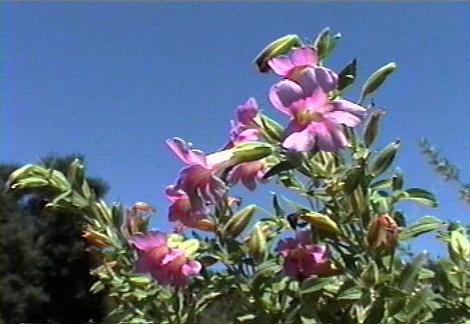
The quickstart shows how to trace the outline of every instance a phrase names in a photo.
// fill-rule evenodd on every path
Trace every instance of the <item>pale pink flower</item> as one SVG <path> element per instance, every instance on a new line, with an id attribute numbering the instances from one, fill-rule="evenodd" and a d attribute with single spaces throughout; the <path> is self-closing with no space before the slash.
<path id="1" fill-rule="evenodd" d="M 249 190 L 253 192 L 256 188 L 256 182 L 267 182 L 263 178 L 264 174 L 268 171 L 265 163 L 262 159 L 258 161 L 248 162 L 240 164 L 234 167 L 230 172 L 227 179 L 229 183 L 234 185 L 240 182 Z"/>
<path id="2" fill-rule="evenodd" d="M 152 231 L 145 234 L 138 234 L 131 237 L 129 241 L 139 253 L 136 268 L 139 273 L 148 273 L 162 285 L 183 286 L 188 284 L 191 277 L 197 276 L 201 270 L 201 264 L 197 261 L 191 260 L 188 252 L 182 249 L 176 249 L 169 247 L 167 237 L 164 233 L 156 231 Z"/>
<path id="3" fill-rule="evenodd" d="M 178 222 L 183 225 L 189 227 L 197 227 L 199 221 L 207 217 L 207 215 L 209 212 L 209 208 L 205 206 L 199 209 L 193 209 L 189 197 L 183 190 L 177 189 L 173 186 L 168 186 L 166 189 L 166 197 L 170 200 L 171 204 L 169 208 L 168 215 L 170 222 Z"/>
<path id="4" fill-rule="evenodd" d="M 289 238 L 279 241 L 276 250 L 280 254 L 284 261 L 283 268 L 283 273 L 288 276 L 301 281 L 307 278 L 314 277 L 333 275 L 336 271 L 332 268 L 328 252 L 325 246 L 313 244 L 310 238 L 310 233 L 307 231 L 302 231 L 297 233 L 295 238 Z"/>

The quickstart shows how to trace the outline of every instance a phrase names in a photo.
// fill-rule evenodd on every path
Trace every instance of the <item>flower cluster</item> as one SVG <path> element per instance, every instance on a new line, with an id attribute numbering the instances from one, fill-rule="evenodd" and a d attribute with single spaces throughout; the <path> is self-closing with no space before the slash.
<path id="1" fill-rule="evenodd" d="M 219 151 L 207 155 L 182 139 L 177 137 L 168 140 L 167 144 L 170 149 L 185 165 L 180 172 L 175 184 L 166 187 L 166 195 L 170 203 L 168 214 L 169 220 L 175 223 L 180 232 L 186 227 L 203 230 L 216 231 L 215 224 L 212 220 L 219 206 L 228 206 L 228 193 L 230 186 L 241 184 L 251 191 L 255 190 L 258 184 L 266 181 L 265 177 L 270 167 L 281 160 L 281 155 L 285 153 L 311 152 L 322 151 L 335 152 L 348 146 L 346 127 L 356 127 L 365 118 L 366 110 L 361 106 L 340 98 L 338 89 L 338 74 L 321 65 L 317 50 L 310 46 L 300 45 L 281 55 L 271 55 L 266 67 L 282 78 L 269 89 L 269 99 L 274 107 L 291 119 L 285 129 L 276 123 L 275 137 L 271 136 L 266 121 L 273 121 L 264 115 L 255 99 L 251 98 L 235 109 L 236 119 L 231 121 L 228 143 Z M 297 239 L 288 239 L 281 242 L 278 250 L 285 260 L 285 273 L 292 277 L 302 280 L 310 276 L 326 275 L 331 268 L 325 247 L 308 244 L 306 240 L 307 233 L 298 233 Z M 163 252 L 152 252 L 154 262 L 140 261 L 148 265 L 148 269 L 159 282 L 167 282 L 166 277 L 158 275 L 160 256 Z M 168 248 L 163 245 L 152 251 L 167 251 Z M 146 261 L 150 257 L 140 257 Z"/>
<path id="2" fill-rule="evenodd" d="M 346 147 L 348 142 L 344 132 L 344 126 L 355 127 L 365 118 L 366 110 L 362 107 L 349 101 L 341 99 L 336 99 L 330 93 L 337 88 L 338 77 L 336 73 L 326 68 L 319 66 L 319 60 L 317 52 L 311 47 L 305 46 L 294 50 L 286 56 L 272 59 L 269 63 L 272 71 L 284 78 L 270 89 L 269 97 L 274 107 L 291 118 L 287 130 L 286 137 L 283 142 L 283 146 L 290 150 L 302 152 L 317 149 L 325 151 L 334 152 Z"/>

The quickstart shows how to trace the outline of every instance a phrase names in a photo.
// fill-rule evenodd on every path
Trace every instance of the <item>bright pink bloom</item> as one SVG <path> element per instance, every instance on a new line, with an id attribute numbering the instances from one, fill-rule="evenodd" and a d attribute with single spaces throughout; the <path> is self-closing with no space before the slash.
<path id="1" fill-rule="evenodd" d="M 287 136 L 282 145 L 290 150 L 303 152 L 317 149 L 334 152 L 347 146 L 348 142 L 344 133 L 343 126 L 356 127 L 365 117 L 366 113 L 366 109 L 358 105 L 348 101 L 340 99 L 330 101 L 326 93 L 318 86 L 314 92 L 309 96 L 304 99 L 300 93 L 301 89 L 299 85 L 293 83 L 288 87 L 274 91 L 280 91 L 281 96 L 291 98 L 289 107 L 275 100 L 272 101 L 273 105 L 281 111 L 292 118 L 287 130 Z M 293 92 L 299 93 L 294 100 Z M 289 93 L 285 96 L 283 93 Z"/>
<path id="2" fill-rule="evenodd" d="M 188 284 L 190 278 L 198 275 L 201 269 L 201 265 L 198 261 L 190 260 L 187 252 L 182 249 L 173 249 L 168 246 L 167 237 L 164 233 L 156 231 L 150 231 L 146 235 L 140 234 L 132 236 L 129 241 L 139 253 L 139 256 L 136 267 L 138 272 L 143 273 L 148 273 L 162 285 L 183 286 Z"/>
<path id="3" fill-rule="evenodd" d="M 263 179 L 264 174 L 267 172 L 267 168 L 263 160 L 248 162 L 240 164 L 234 167 L 230 172 L 228 176 L 228 182 L 234 185 L 240 182 L 249 190 L 253 192 L 256 188 L 256 181 L 263 182 L 267 181 Z"/>
<path id="4" fill-rule="evenodd" d="M 302 281 L 307 278 L 312 277 L 327 276 L 335 273 L 331 265 L 328 252 L 325 246 L 315 245 L 311 242 L 310 233 L 306 231 L 298 232 L 295 238 L 290 238 L 279 241 L 278 245 L 276 249 L 284 260 L 283 270 L 284 274 L 297 280 Z"/>
<path id="5" fill-rule="evenodd" d="M 172 203 L 169 208 L 169 220 L 172 222 L 178 222 L 185 226 L 192 227 L 196 227 L 198 222 L 206 217 L 209 212 L 207 207 L 203 206 L 199 209 L 193 209 L 189 197 L 185 192 L 181 190 L 175 189 L 175 186 L 168 186 L 166 189 L 166 193 L 167 197 Z"/>
<path id="6" fill-rule="evenodd" d="M 283 77 L 285 79 L 276 85 L 282 88 L 284 82 L 291 81 L 302 86 L 305 96 L 310 95 L 314 88 L 319 85 L 326 93 L 335 89 L 337 85 L 338 77 L 336 73 L 324 67 L 318 65 L 319 62 L 318 55 L 314 49 L 310 47 L 295 48 L 287 55 L 280 56 L 273 59 L 268 62 L 272 70 L 277 74 Z M 280 98 L 277 100 L 282 100 L 285 98 Z"/>
<path id="7" fill-rule="evenodd" d="M 274 58 L 267 63 L 275 73 L 281 76 L 286 77 L 290 74 L 296 69 L 310 67 L 314 67 L 318 66 L 319 60 L 318 54 L 313 48 L 309 47 L 300 47 L 292 50 L 288 55 L 284 55 Z"/>

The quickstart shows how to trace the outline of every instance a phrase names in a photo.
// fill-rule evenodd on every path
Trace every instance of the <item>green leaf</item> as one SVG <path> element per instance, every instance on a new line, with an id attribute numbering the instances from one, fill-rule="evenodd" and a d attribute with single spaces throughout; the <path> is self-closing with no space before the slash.
<path id="1" fill-rule="evenodd" d="M 409 188 L 399 193 L 397 199 L 400 201 L 412 201 L 423 205 L 429 207 L 434 208 L 438 207 L 438 203 L 436 198 L 433 193 L 421 188 Z"/>
<path id="2" fill-rule="evenodd" d="M 344 182 L 344 190 L 346 194 L 351 194 L 359 185 L 363 179 L 364 175 L 363 169 L 360 167 L 355 167 L 353 168 L 348 170 L 345 181 Z"/>
<path id="3" fill-rule="evenodd" d="M 337 296 L 337 300 L 357 300 L 361 298 L 362 294 L 362 292 L 360 288 L 358 287 L 352 287 L 348 289 L 343 291 Z"/>
<path id="4" fill-rule="evenodd" d="M 373 304 L 367 316 L 367 317 L 363 323 L 366 324 L 374 324 L 381 323 L 384 316 L 385 309 L 383 300 L 377 299 Z"/>
<path id="5" fill-rule="evenodd" d="M 300 293 L 303 294 L 307 294 L 319 291 L 326 287 L 327 286 L 333 284 L 336 280 L 332 278 L 309 278 L 311 279 L 307 279 L 303 282 L 302 283 L 300 287 Z"/>
<path id="6" fill-rule="evenodd" d="M 414 259 L 411 263 L 407 264 L 405 268 L 402 271 L 398 280 L 398 287 L 403 290 L 409 292 L 414 289 L 418 279 L 419 273 L 421 269 L 427 261 L 427 253 L 422 253 Z"/>
<path id="7" fill-rule="evenodd" d="M 407 318 L 411 319 L 419 313 L 426 305 L 430 300 L 434 299 L 434 295 L 430 287 L 425 287 L 412 296 L 406 306 L 405 311 L 407 315 Z"/>
<path id="8" fill-rule="evenodd" d="M 466 235 L 457 230 L 451 232 L 450 241 L 450 247 L 453 253 L 461 260 L 468 260 L 468 259 L 470 252 L 470 243 Z"/>
<path id="9" fill-rule="evenodd" d="M 276 216 L 280 218 L 284 218 L 285 214 L 285 212 L 283 208 L 281 206 L 278 197 L 276 193 L 272 192 L 273 199 L 272 200 L 272 204 L 275 211 Z"/>
<path id="10" fill-rule="evenodd" d="M 286 171 L 294 169 L 296 166 L 291 162 L 292 161 L 284 160 L 275 165 L 269 170 L 267 171 L 263 177 L 263 179 L 267 179 L 284 171 Z"/>
<path id="11" fill-rule="evenodd" d="M 399 240 L 404 241 L 409 240 L 426 233 L 434 231 L 440 228 L 443 224 L 441 220 L 432 216 L 425 216 L 410 226 L 402 230 L 402 231 L 399 235 Z"/>
<path id="12" fill-rule="evenodd" d="M 354 59 L 345 66 L 338 75 L 338 85 L 337 89 L 341 91 L 345 90 L 348 87 L 353 84 L 356 78 L 357 72 L 357 61 L 358 60 Z"/>
<path id="13" fill-rule="evenodd" d="M 329 56 L 334 48 L 336 47 L 338 41 L 341 37 L 341 34 L 336 34 L 332 36 L 330 32 L 330 28 L 326 27 L 319 33 L 314 42 L 314 46 L 316 49 L 321 60 L 322 60 Z"/>

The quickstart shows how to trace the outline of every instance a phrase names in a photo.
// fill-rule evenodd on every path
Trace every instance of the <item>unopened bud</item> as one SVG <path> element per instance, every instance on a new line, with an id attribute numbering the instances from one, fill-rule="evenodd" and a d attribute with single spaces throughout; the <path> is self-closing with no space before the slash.
<path id="1" fill-rule="evenodd" d="M 364 85 L 362 89 L 361 98 L 361 102 L 366 96 L 375 92 L 383 83 L 390 74 L 394 72 L 397 66 L 393 61 L 375 71 L 367 80 Z"/>
<path id="2" fill-rule="evenodd" d="M 260 142 L 249 142 L 240 144 L 233 148 L 233 156 L 231 160 L 233 161 L 233 165 L 236 165 L 242 163 L 256 161 L 267 157 L 273 153 L 274 149 L 271 145 L 266 143 Z"/>
<path id="3" fill-rule="evenodd" d="M 82 236 L 89 244 L 98 248 L 103 248 L 110 247 L 111 245 L 107 237 L 107 236 L 104 235 L 100 233 L 93 231 L 84 231 L 82 235 Z"/>
<path id="4" fill-rule="evenodd" d="M 364 127 L 364 131 L 363 135 L 364 143 L 366 147 L 370 147 L 377 137 L 379 130 L 380 122 L 384 115 L 385 115 L 385 111 L 381 110 L 377 111 L 375 111 L 371 113 L 369 118 L 366 123 Z"/>
<path id="5" fill-rule="evenodd" d="M 195 228 L 206 232 L 214 232 L 216 231 L 216 227 L 214 223 L 207 219 L 201 219 L 196 223 Z"/>
<path id="6" fill-rule="evenodd" d="M 378 250 L 389 251 L 395 248 L 399 232 L 399 228 L 395 220 L 387 214 L 384 214 L 373 219 L 369 227 L 367 239 L 370 246 L 371 247 Z"/>
<path id="7" fill-rule="evenodd" d="M 335 221 L 330 218 L 329 216 L 318 213 L 310 212 L 301 215 L 299 218 L 311 224 L 318 232 L 323 233 L 335 234 L 336 235 L 340 234 L 341 232 L 338 226 Z"/>
<path id="8" fill-rule="evenodd" d="M 254 214 L 256 210 L 256 205 L 249 205 L 241 210 L 229 219 L 225 226 L 223 230 L 223 234 L 225 238 L 230 239 L 234 239 L 243 232 L 248 225 Z"/>
<path id="9" fill-rule="evenodd" d="M 397 152 L 400 146 L 400 141 L 398 140 L 386 146 L 382 151 L 378 153 L 377 157 L 372 161 L 371 168 L 371 173 L 376 177 L 380 175 L 386 171 L 390 167 L 394 160 Z"/>
<path id="10" fill-rule="evenodd" d="M 298 35 L 286 35 L 272 42 L 263 49 L 257 56 L 254 61 L 258 69 L 261 73 L 265 73 L 269 72 L 270 68 L 268 62 L 272 59 L 278 56 L 283 55 L 287 53 L 294 47 L 298 47 L 302 46 L 302 42 Z"/>
<path id="11" fill-rule="evenodd" d="M 143 202 L 136 202 L 131 208 L 136 212 L 147 214 L 150 214 L 155 212 L 155 210 L 150 204 Z"/>
<path id="12" fill-rule="evenodd" d="M 266 237 L 262 227 L 263 226 L 257 225 L 249 237 L 247 244 L 248 250 L 250 255 L 257 264 L 262 263 L 266 257 L 267 243 Z"/>
<path id="13" fill-rule="evenodd" d="M 47 177 L 49 175 L 49 171 L 43 167 L 35 165 L 29 164 L 28 164 L 11 173 L 6 184 L 7 189 L 8 188 L 12 185 L 18 181 L 22 179 L 31 177 L 33 176 L 43 178 Z"/>

